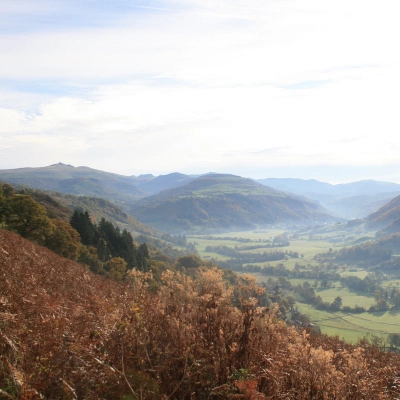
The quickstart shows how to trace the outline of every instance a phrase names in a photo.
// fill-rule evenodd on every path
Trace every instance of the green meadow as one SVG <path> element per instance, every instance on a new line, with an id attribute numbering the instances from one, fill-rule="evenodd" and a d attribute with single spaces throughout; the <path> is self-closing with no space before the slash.
<path id="1" fill-rule="evenodd" d="M 261 254 L 265 252 L 281 251 L 298 254 L 297 258 L 287 256 L 282 260 L 251 264 L 262 267 L 267 264 L 271 266 L 283 265 L 287 269 L 292 270 L 300 265 L 303 270 L 311 269 L 318 265 L 318 260 L 314 257 L 320 253 L 327 253 L 374 237 L 374 232 L 352 231 L 343 230 L 341 225 L 331 227 L 321 227 L 317 230 L 307 230 L 299 232 L 276 228 L 208 235 L 198 235 L 186 238 L 194 244 L 200 256 L 206 259 L 213 259 L 217 262 L 227 261 L 231 257 L 213 252 L 206 251 L 207 246 L 225 246 L 245 254 Z M 400 333 L 400 314 L 389 311 L 378 313 L 365 312 L 360 314 L 347 314 L 340 312 L 333 312 L 318 310 L 309 304 L 305 304 L 293 291 L 284 291 L 288 295 L 293 296 L 296 300 L 296 305 L 303 314 L 307 315 L 314 324 L 319 326 L 322 333 L 337 336 L 350 342 L 357 342 L 360 338 L 370 335 L 386 340 L 387 335 L 391 333 Z M 342 306 L 354 307 L 358 306 L 363 307 L 367 310 L 375 304 L 374 296 L 349 290 L 341 285 L 340 281 L 330 281 L 328 288 L 321 288 L 321 280 L 297 278 L 288 278 L 293 288 L 306 282 L 315 289 L 315 294 L 321 297 L 323 302 L 331 303 L 339 296 L 342 300 Z M 369 272 L 356 265 L 341 265 L 338 271 L 342 277 L 355 276 L 363 280 Z M 260 284 L 265 283 L 270 279 L 277 279 L 277 276 L 268 276 L 262 273 L 249 270 L 248 273 L 252 274 Z M 274 239 L 283 234 L 287 235 L 289 242 L 289 246 L 279 247 L 273 247 Z M 400 280 L 384 281 L 380 282 L 382 287 L 388 287 L 389 285 L 400 286 Z M 244 270 L 240 274 L 246 273 L 246 264 L 243 263 Z"/>
<path id="2" fill-rule="evenodd" d="M 313 323 L 320 327 L 321 333 L 333 336 L 336 336 L 349 342 L 355 343 L 360 339 L 369 335 L 380 337 L 385 341 L 389 333 L 400 333 L 400 313 L 393 313 L 389 311 L 383 312 L 377 312 L 373 313 L 367 312 L 359 314 L 345 314 L 340 312 L 334 313 L 315 309 L 310 305 L 303 303 L 297 303 L 299 310 L 310 318 Z"/>

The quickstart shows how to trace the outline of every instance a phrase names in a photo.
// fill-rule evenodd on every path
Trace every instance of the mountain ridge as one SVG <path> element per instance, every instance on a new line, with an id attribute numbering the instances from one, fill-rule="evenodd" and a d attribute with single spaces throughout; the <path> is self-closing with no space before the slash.
<path id="1" fill-rule="evenodd" d="M 280 190 L 284 190 L 298 195 L 302 195 L 319 202 L 336 216 L 347 219 L 365 218 L 372 212 L 377 210 L 395 197 L 400 194 L 400 184 L 373 180 L 366 180 L 334 185 L 326 182 L 322 182 L 315 180 L 307 180 L 292 178 L 265 178 L 267 179 L 256 180 L 261 183 Z"/>
<path id="2" fill-rule="evenodd" d="M 0 170 L 0 180 L 9 183 L 68 194 L 104 198 L 121 206 L 125 211 L 129 211 L 135 202 L 158 193 L 183 186 L 202 176 L 219 176 L 225 174 L 213 173 L 198 175 L 186 175 L 179 172 L 156 176 L 148 174 L 126 176 L 82 166 L 75 167 L 69 164 L 58 163 L 45 167 L 28 167 L 13 169 Z M 312 201 L 318 202 L 333 215 L 339 218 L 347 219 L 364 218 L 381 207 L 400 194 L 400 185 L 395 183 L 371 180 L 365 180 L 335 185 L 313 179 L 281 178 L 273 178 L 257 179 L 245 178 L 269 187 L 299 196 L 303 196 Z"/>

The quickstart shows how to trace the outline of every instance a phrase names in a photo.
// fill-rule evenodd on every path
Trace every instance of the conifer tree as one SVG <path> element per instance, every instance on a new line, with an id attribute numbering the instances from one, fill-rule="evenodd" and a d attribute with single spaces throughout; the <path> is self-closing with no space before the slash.
<path id="1" fill-rule="evenodd" d="M 78 210 L 75 210 L 71 218 L 70 222 L 71 226 L 80 234 L 82 244 L 87 245 L 94 245 L 96 241 L 96 228 L 91 219 L 87 211 L 83 212 Z"/>

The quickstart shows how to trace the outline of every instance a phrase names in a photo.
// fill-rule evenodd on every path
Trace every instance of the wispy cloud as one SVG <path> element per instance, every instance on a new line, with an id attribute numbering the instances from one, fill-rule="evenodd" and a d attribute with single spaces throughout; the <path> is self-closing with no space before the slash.
<path id="1" fill-rule="evenodd" d="M 306 90 L 318 88 L 325 85 L 332 83 L 334 83 L 330 80 L 312 80 L 308 81 L 305 81 L 293 83 L 294 84 L 280 85 L 279 87 L 284 89 L 293 90 Z"/>
<path id="2" fill-rule="evenodd" d="M 314 165 L 330 165 L 334 167 L 362 165 L 392 165 L 397 161 L 399 124 L 396 98 L 400 92 L 399 64 L 400 56 L 396 51 L 400 28 L 397 22 L 397 1 L 388 0 L 378 8 L 373 2 L 340 0 L 329 4 L 315 0 L 249 0 L 219 1 L 205 0 L 97 1 L 3 0 L 0 6 L 0 168 L 63 162 L 104 168 L 111 171 L 129 173 L 166 173 L 175 170 L 194 173 L 223 170 L 240 174 L 240 169 L 258 176 L 272 170 L 309 173 Z"/>

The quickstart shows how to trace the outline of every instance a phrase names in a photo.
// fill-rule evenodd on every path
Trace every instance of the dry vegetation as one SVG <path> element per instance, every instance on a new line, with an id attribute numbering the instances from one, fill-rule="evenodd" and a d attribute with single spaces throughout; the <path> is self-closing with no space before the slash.
<path id="1" fill-rule="evenodd" d="M 365 341 L 357 346 L 348 345 L 335 338 L 313 335 L 286 325 L 276 317 L 276 308 L 260 307 L 259 301 L 262 291 L 250 277 L 231 287 L 224 281 L 220 269 L 198 269 L 195 277 L 169 271 L 163 274 L 162 281 L 156 284 L 150 274 L 132 270 L 128 282 L 118 283 L 92 274 L 86 267 L 65 259 L 10 232 L 0 230 L 0 398 L 9 399 L 290 399 L 400 399 L 400 358 L 398 354 L 385 352 Z"/>

